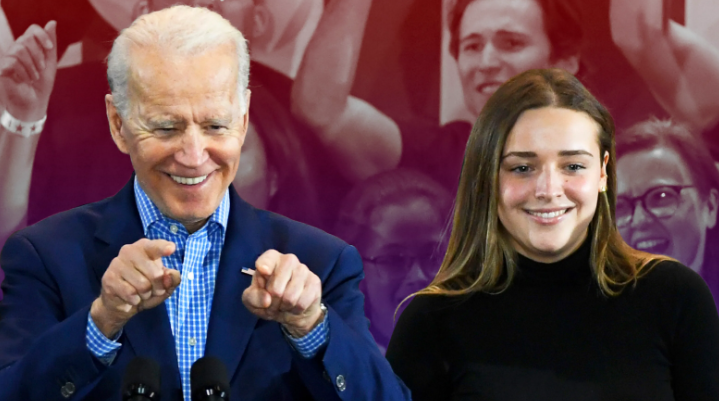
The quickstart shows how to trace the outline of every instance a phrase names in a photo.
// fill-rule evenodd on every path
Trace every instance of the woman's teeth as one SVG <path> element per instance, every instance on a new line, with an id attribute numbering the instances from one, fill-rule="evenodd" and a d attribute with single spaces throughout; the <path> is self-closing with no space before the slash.
<path id="1" fill-rule="evenodd" d="M 566 213 L 568 209 L 564 209 L 562 210 L 551 212 L 538 212 L 528 211 L 528 213 L 534 216 L 535 216 L 546 219 L 557 217 Z"/>
<path id="2" fill-rule="evenodd" d="M 664 245 L 667 241 L 662 239 L 650 239 L 652 240 L 647 240 L 639 241 L 635 246 L 636 249 L 644 250 L 649 249 L 651 249 L 660 245 Z"/>
<path id="3" fill-rule="evenodd" d="M 195 185 L 200 183 L 204 181 L 208 176 L 208 175 L 201 176 L 197 177 L 183 177 L 174 175 L 170 175 L 171 178 L 176 182 L 185 185 Z"/>

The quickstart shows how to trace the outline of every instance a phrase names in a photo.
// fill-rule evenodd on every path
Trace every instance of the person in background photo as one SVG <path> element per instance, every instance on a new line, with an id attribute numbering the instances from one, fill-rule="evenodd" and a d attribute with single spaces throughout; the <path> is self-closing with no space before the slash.
<path id="1" fill-rule="evenodd" d="M 48 105 L 57 69 L 57 54 L 56 21 L 51 21 L 43 28 L 37 25 L 31 25 L 0 57 L 0 108 L 3 114 L 0 118 L 0 248 L 4 244 L 9 235 L 26 225 L 28 200 L 31 182 L 32 163 L 36 146 L 45 123 Z"/>
<path id="2" fill-rule="evenodd" d="M 719 207 L 719 172 L 715 167 L 707 148 L 697 136 L 692 134 L 688 127 L 666 120 L 653 119 L 639 123 L 617 135 L 617 176 L 618 182 L 616 214 L 617 225 L 625 241 L 634 248 L 648 252 L 673 257 L 702 275 L 713 293 L 715 300 L 719 302 L 719 232 L 717 228 L 717 215 Z"/>
<path id="3" fill-rule="evenodd" d="M 397 165 L 422 171 L 453 192 L 456 188 L 465 147 L 472 126 L 465 122 L 457 122 L 442 126 L 400 122 L 394 121 L 370 104 L 350 95 L 371 0 L 342 1 L 332 0 L 327 6 L 313 38 L 310 42 L 293 87 L 292 96 L 294 114 L 317 131 L 321 142 L 335 147 L 336 165 L 350 181 L 356 182 Z M 534 68 L 559 67 L 576 74 L 579 70 L 583 32 L 579 12 L 569 0 L 458 0 L 451 3 L 448 22 L 451 34 L 450 52 L 457 59 L 466 105 L 477 116 L 488 98 L 500 84 L 518 73 Z"/>
<path id="4" fill-rule="evenodd" d="M 704 144 L 708 145 L 714 161 L 719 163 L 719 84 L 719 50 L 703 38 L 686 27 L 668 18 L 666 5 L 672 3 L 667 0 L 611 0 L 610 12 L 612 40 L 643 79 L 651 91 L 657 101 L 674 120 L 688 126 L 696 138 L 702 138 Z"/>
<path id="5" fill-rule="evenodd" d="M 451 207 L 451 197 L 447 190 L 424 174 L 405 169 L 398 169 L 373 176 L 357 185 L 347 195 L 341 206 L 337 222 L 333 233 L 358 248 L 364 262 L 365 276 L 360 288 L 365 295 L 365 312 L 370 321 L 370 331 L 382 351 L 386 350 L 395 322 L 395 311 L 399 317 L 402 310 L 396 310 L 403 299 L 422 288 L 426 287 L 438 271 L 445 248 L 443 239 Z"/>
<path id="6" fill-rule="evenodd" d="M 396 324 L 386 355 L 396 373 L 412 391 L 413 400 L 571 400 L 594 401 L 640 400 L 711 401 L 719 400 L 719 315 L 707 285 L 695 271 L 670 258 L 633 249 L 621 237 L 614 218 L 617 201 L 617 186 L 614 121 L 608 111 L 575 77 L 561 69 L 529 70 L 505 82 L 489 99 L 471 133 L 462 169 L 448 249 L 438 273 L 430 285 L 416 294 Z"/>

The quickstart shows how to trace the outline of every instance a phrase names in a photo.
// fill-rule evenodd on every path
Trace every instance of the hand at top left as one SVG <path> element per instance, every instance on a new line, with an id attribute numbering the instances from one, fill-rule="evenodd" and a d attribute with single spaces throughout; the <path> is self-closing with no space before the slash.
<path id="1" fill-rule="evenodd" d="M 37 25 L 31 25 L 12 45 L 0 59 L 0 101 L 12 116 L 22 121 L 32 122 L 42 119 L 46 113 L 57 70 L 57 54 L 56 21 L 49 21 L 44 29 Z"/>
<path id="2" fill-rule="evenodd" d="M 322 287 L 321 280 L 292 254 L 283 254 L 275 250 L 268 250 L 259 257 L 256 262 L 256 270 L 251 284 L 243 293 L 242 300 L 248 310 L 262 319 L 276 321 L 283 325 L 292 336 L 298 338 L 306 335 L 321 322 L 324 317 L 320 305 L 322 293 Z"/>

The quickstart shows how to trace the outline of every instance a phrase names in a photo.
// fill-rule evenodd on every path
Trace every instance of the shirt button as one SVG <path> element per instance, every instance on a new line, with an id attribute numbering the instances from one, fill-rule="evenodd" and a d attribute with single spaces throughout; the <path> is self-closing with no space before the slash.
<path id="1" fill-rule="evenodd" d="M 170 231 L 174 234 L 176 234 L 178 232 L 178 228 L 177 225 L 173 224 L 171 224 L 170 227 Z"/>
<path id="2" fill-rule="evenodd" d="M 70 382 L 68 382 L 63 386 L 61 388 L 61 395 L 65 398 L 69 398 L 75 391 L 75 387 L 74 383 Z"/>
<path id="3" fill-rule="evenodd" d="M 196 341 L 195 338 L 190 338 L 188 342 L 190 346 L 194 346 L 193 347 L 196 345 Z"/>
<path id="4" fill-rule="evenodd" d="M 189 272 L 187 275 L 187 278 L 190 280 L 194 280 L 194 274 L 193 272 Z"/>
<path id="5" fill-rule="evenodd" d="M 338 389 L 340 392 L 345 391 L 346 387 L 346 383 L 345 379 L 343 375 L 338 375 L 336 378 L 336 385 Z"/>

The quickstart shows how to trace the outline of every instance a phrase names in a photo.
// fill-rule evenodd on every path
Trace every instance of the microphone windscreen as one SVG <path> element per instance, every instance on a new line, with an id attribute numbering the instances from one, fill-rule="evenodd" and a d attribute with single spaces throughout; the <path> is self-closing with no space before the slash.
<path id="1" fill-rule="evenodd" d="M 206 356 L 197 360 L 191 367 L 191 391 L 194 396 L 198 391 L 202 392 L 209 388 L 213 388 L 229 395 L 229 381 L 227 371 L 225 366 L 221 360 L 215 357 L 210 356 Z"/>
<path id="2" fill-rule="evenodd" d="M 161 387 L 161 381 L 160 366 L 155 360 L 144 357 L 136 357 L 130 361 L 126 368 L 122 384 L 123 396 L 129 396 L 139 394 L 149 395 L 152 394 L 159 394 Z"/>

